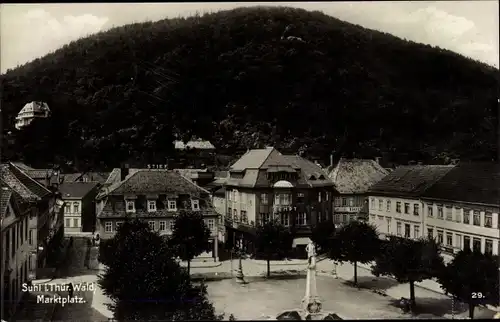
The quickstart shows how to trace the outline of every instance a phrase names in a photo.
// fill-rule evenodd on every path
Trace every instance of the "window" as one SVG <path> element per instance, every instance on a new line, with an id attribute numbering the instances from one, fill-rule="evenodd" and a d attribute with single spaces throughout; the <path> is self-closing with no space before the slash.
<path id="1" fill-rule="evenodd" d="M 405 229 L 404 236 L 405 238 L 409 238 L 410 236 L 410 224 L 405 224 Z"/>
<path id="2" fill-rule="evenodd" d="M 443 232 L 442 230 L 438 230 L 437 233 L 437 241 L 439 244 L 443 244 Z"/>
<path id="3" fill-rule="evenodd" d="M 466 224 L 470 224 L 470 210 L 468 209 L 463 209 L 463 223 Z"/>
<path id="4" fill-rule="evenodd" d="M 401 202 L 396 202 L 396 211 L 397 213 L 401 213 Z"/>
<path id="5" fill-rule="evenodd" d="M 492 226 L 492 213 L 490 212 L 485 212 L 484 219 L 484 227 L 491 228 Z"/>
<path id="6" fill-rule="evenodd" d="M 73 218 L 73 227 L 78 228 L 79 228 L 80 224 L 79 226 L 79 218 Z"/>
<path id="7" fill-rule="evenodd" d="M 401 223 L 399 222 L 396 223 L 397 227 L 396 226 L 397 230 L 396 228 L 397 231 L 397 236 L 401 236 Z"/>
<path id="8" fill-rule="evenodd" d="M 70 228 L 71 226 L 71 220 L 70 218 L 66 218 L 65 223 L 65 227 Z"/>
<path id="9" fill-rule="evenodd" d="M 65 206 L 65 210 L 64 212 L 68 214 L 71 213 L 71 205 L 68 203 L 67 202 Z"/>
<path id="10" fill-rule="evenodd" d="M 75 213 L 79 213 L 80 211 L 80 209 L 79 202 L 73 202 L 73 212 Z"/>
<path id="11" fill-rule="evenodd" d="M 341 218 L 340 214 L 335 214 L 334 217 L 335 223 L 340 223 Z"/>
<path id="12" fill-rule="evenodd" d="M 372 198 L 370 200 L 370 205 L 371 207 L 369 208 L 374 209 L 375 207 L 375 200 L 376 199 Z"/>
<path id="13" fill-rule="evenodd" d="M 276 194 L 275 197 L 275 204 L 278 205 L 289 205 L 291 202 L 291 198 L 290 194 L 283 193 L 281 194 Z"/>
<path id="14" fill-rule="evenodd" d="M 348 216 L 347 214 L 343 214 L 343 222 L 347 223 L 349 220 Z M 373 214 L 372 217 L 373 221 L 375 221 L 375 217 Z"/>
<path id="15" fill-rule="evenodd" d="M 449 246 L 453 246 L 453 235 L 452 233 L 448 233 L 447 231 L 446 236 L 446 245 Z"/>
<path id="16" fill-rule="evenodd" d="M 227 213 L 230 218 L 232 214 L 232 208 L 230 207 L 228 207 L 228 209 Z"/>
<path id="17" fill-rule="evenodd" d="M 287 226 L 289 226 L 289 214 L 281 214 L 281 224 L 286 227 Z"/>
<path id="18" fill-rule="evenodd" d="M 264 205 L 267 205 L 268 203 L 268 195 L 264 193 L 261 193 L 260 198 L 260 203 Z"/>
<path id="19" fill-rule="evenodd" d="M 458 249 L 462 249 L 462 236 L 460 234 L 456 234 L 455 241 L 456 239 L 456 243 L 455 245 Z"/>
<path id="20" fill-rule="evenodd" d="M 116 231 L 118 231 L 121 226 L 122 226 L 123 222 L 116 222 Z"/>
<path id="21" fill-rule="evenodd" d="M 389 212 L 391 211 L 391 202 L 390 200 L 386 200 L 386 211 Z"/>
<path id="22" fill-rule="evenodd" d="M 268 222 L 269 222 L 270 218 L 270 217 L 269 213 L 260 213 L 260 219 L 262 224 L 264 224 Z"/>
<path id="23" fill-rule="evenodd" d="M 233 219 L 235 222 L 239 222 L 239 219 L 237 214 L 237 210 L 235 209 L 233 209 Z"/>
<path id="24" fill-rule="evenodd" d="M 459 208 L 455 208 L 455 221 L 459 223 L 461 223 L 462 222 L 461 209 Z"/>
<path id="25" fill-rule="evenodd" d="M 437 218 L 439 219 L 443 219 L 443 208 L 442 206 L 438 206 L 437 208 L 438 212 Z"/>
<path id="26" fill-rule="evenodd" d="M 348 201 L 349 203 L 349 207 L 353 207 L 354 205 L 354 199 L 353 198 L 349 198 Z"/>
<path id="27" fill-rule="evenodd" d="M 175 220 L 170 220 L 169 223 L 169 230 L 172 231 L 174 230 L 175 222 Z"/>
<path id="28" fill-rule="evenodd" d="M 33 229 L 32 231 L 30 228 L 28 237 L 29 243 L 31 246 L 33 243 Z"/>
<path id="29" fill-rule="evenodd" d="M 208 219 L 207 221 L 207 225 L 210 230 L 214 230 L 215 226 L 215 222 L 214 219 Z"/>
<path id="30" fill-rule="evenodd" d="M 195 199 L 192 199 L 191 202 L 192 210 L 196 210 L 195 211 L 200 209 L 199 200 Z"/>
<path id="31" fill-rule="evenodd" d="M 427 209 L 427 216 L 429 217 L 433 217 L 433 206 L 428 206 Z"/>
<path id="32" fill-rule="evenodd" d="M 233 201 L 236 202 L 238 201 L 237 195 L 238 197 L 238 191 L 236 190 L 234 190 L 232 191 L 233 195 Z"/>
<path id="33" fill-rule="evenodd" d="M 126 203 L 126 212 L 135 212 L 135 202 L 132 200 L 127 200 Z"/>
<path id="34" fill-rule="evenodd" d="M 247 212 L 244 210 L 242 210 L 240 211 L 241 215 L 241 221 L 244 223 L 248 223 L 248 221 Z"/>
<path id="35" fill-rule="evenodd" d="M 150 229 L 154 231 L 155 229 L 155 221 L 149 221 L 148 224 L 150 228 Z"/>
<path id="36" fill-rule="evenodd" d="M 322 191 L 318 192 L 318 202 L 321 202 L 322 200 L 322 192 L 320 192 Z"/>
<path id="37" fill-rule="evenodd" d="M 172 211 L 176 211 L 177 209 L 177 204 L 176 200 L 168 200 L 168 210 Z"/>
<path id="38" fill-rule="evenodd" d="M 378 210 L 381 211 L 382 211 L 383 204 L 383 200 L 379 199 L 378 202 Z"/>
<path id="39" fill-rule="evenodd" d="M 473 238 L 473 250 L 477 251 L 481 251 L 481 239 L 477 238 Z"/>
<path id="40" fill-rule="evenodd" d="M 156 212 L 156 201 L 154 200 L 148 200 L 148 212 Z"/>
<path id="41" fill-rule="evenodd" d="M 341 203 L 342 207 L 347 207 L 347 198 L 343 198 L 341 199 L 342 203 L 342 205 Z"/>
<path id="42" fill-rule="evenodd" d="M 298 213 L 296 217 L 296 225 L 299 226 L 303 226 L 307 225 L 306 216 L 306 214 L 304 213 Z"/>
<path id="43" fill-rule="evenodd" d="M 405 214 L 409 214 L 410 212 L 410 205 L 409 203 L 405 203 L 404 206 L 404 212 Z"/>
<path id="44" fill-rule="evenodd" d="M 106 222 L 105 225 L 105 232 L 112 232 L 112 222 Z"/>
<path id="45" fill-rule="evenodd" d="M 479 211 L 474 210 L 473 213 L 473 225 L 478 226 L 480 226 L 480 215 Z"/>
<path id="46" fill-rule="evenodd" d="M 336 207 L 340 207 L 341 205 L 341 198 L 337 198 L 339 197 L 335 198 L 334 199 L 334 204 Z"/>
<path id="47" fill-rule="evenodd" d="M 229 201 L 232 201 L 232 196 L 231 198 L 232 193 L 229 191 L 225 192 L 227 193 L 227 197 Z"/>
<path id="48" fill-rule="evenodd" d="M 463 249 L 466 250 L 466 249 L 470 250 L 471 248 L 471 241 L 469 236 L 464 236 L 463 239 Z"/>
<path id="49" fill-rule="evenodd" d="M 448 206 L 446 207 L 445 208 L 446 216 L 446 220 L 451 221 L 453 220 L 452 212 L 452 208 Z"/>
<path id="50" fill-rule="evenodd" d="M 160 221 L 159 224 L 159 230 L 162 231 L 166 231 L 166 221 Z"/>
<path id="51" fill-rule="evenodd" d="M 413 214 L 416 216 L 420 215 L 419 214 L 419 206 L 418 204 L 414 204 Z"/>
<path id="52" fill-rule="evenodd" d="M 387 233 L 390 233 L 391 219 L 390 217 L 386 217 L 387 225 Z"/>
<path id="53" fill-rule="evenodd" d="M 379 215 L 378 217 L 377 215 L 378 220 L 381 221 L 382 221 L 384 217 Z"/>
<path id="54" fill-rule="evenodd" d="M 420 229 L 419 231 L 420 227 L 417 225 L 415 225 L 414 228 L 414 238 L 420 238 Z"/>
<path id="55" fill-rule="evenodd" d="M 325 200 L 328 201 L 329 199 L 329 195 L 330 193 L 329 192 L 325 192 Z"/>
<path id="56" fill-rule="evenodd" d="M 492 254 L 493 246 L 493 241 L 489 239 L 485 239 L 485 254 L 490 254 L 490 255 Z"/>

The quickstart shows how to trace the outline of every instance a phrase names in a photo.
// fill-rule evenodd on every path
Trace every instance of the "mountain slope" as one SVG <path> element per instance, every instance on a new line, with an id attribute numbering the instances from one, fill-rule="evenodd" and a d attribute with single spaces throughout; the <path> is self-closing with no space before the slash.
<path id="1" fill-rule="evenodd" d="M 249 148 L 266 144 L 325 157 L 330 153 L 374 156 L 383 152 L 394 158 L 409 152 L 411 158 L 431 159 L 443 153 L 464 158 L 490 158 L 495 155 L 496 135 L 498 70 L 448 51 L 402 40 L 393 36 L 346 23 L 321 13 L 289 8 L 244 8 L 184 19 L 174 19 L 123 26 L 73 42 L 50 54 L 2 75 L 4 130 L 13 131 L 13 119 L 25 103 L 35 99 L 47 102 L 54 115 L 49 121 L 38 121 L 21 133 L 16 133 L 7 151 L 9 157 L 21 154 L 29 161 L 77 160 L 114 166 L 125 159 L 138 158 L 148 162 L 161 162 L 170 152 L 172 135 L 190 136 L 194 134 L 210 140 L 217 146 L 229 149 Z"/>

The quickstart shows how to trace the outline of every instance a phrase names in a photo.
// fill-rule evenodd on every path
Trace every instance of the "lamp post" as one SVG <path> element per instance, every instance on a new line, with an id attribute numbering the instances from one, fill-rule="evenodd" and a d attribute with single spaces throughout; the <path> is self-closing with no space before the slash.
<path id="1" fill-rule="evenodd" d="M 239 260 L 238 264 L 238 268 L 236 274 L 236 282 L 240 284 L 246 284 L 244 277 L 242 266 L 242 240 L 239 241 L 238 254 Z"/>

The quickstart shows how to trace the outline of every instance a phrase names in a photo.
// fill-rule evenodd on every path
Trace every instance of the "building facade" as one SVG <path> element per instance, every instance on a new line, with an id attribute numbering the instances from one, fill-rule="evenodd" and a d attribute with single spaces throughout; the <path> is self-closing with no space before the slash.
<path id="1" fill-rule="evenodd" d="M 62 183 L 59 187 L 61 193 L 61 197 L 64 202 L 64 231 L 66 235 L 71 235 L 72 233 L 89 232 L 94 232 L 96 225 L 96 213 L 95 198 L 99 190 L 100 185 L 96 182 L 70 182 L 66 183 Z"/>
<path id="2" fill-rule="evenodd" d="M 500 165 L 491 163 L 459 163 L 456 167 L 423 194 L 422 199 L 425 215 L 425 234 L 436 239 L 442 246 L 443 253 L 451 256 L 461 250 L 466 249 L 477 249 L 484 253 L 499 254 L 500 230 L 499 214 L 500 206 Z"/>
<path id="3" fill-rule="evenodd" d="M 27 104 L 22 108 L 16 117 L 15 122 L 15 126 L 18 130 L 30 124 L 34 119 L 39 118 L 45 118 L 49 117 L 50 110 L 47 104 L 43 102 L 35 102 L 35 101 Z"/>
<path id="4" fill-rule="evenodd" d="M 262 224 L 272 219 L 277 219 L 286 227 L 290 227 L 295 237 L 293 246 L 303 249 L 308 242 L 312 227 L 324 221 L 332 220 L 332 204 L 333 184 L 321 167 L 301 157 L 294 155 L 284 155 L 275 149 L 271 148 L 250 150 L 231 166 L 225 182 L 226 200 L 226 206 L 225 219 L 228 247 L 235 247 L 237 242 L 248 251 L 253 251 L 253 240 L 257 225 Z"/>
<path id="5" fill-rule="evenodd" d="M 108 186 L 104 193 L 99 194 L 97 202 L 99 211 L 97 215 L 98 231 L 101 237 L 105 239 L 110 238 L 115 234 L 118 227 L 128 218 L 140 218 L 148 223 L 153 230 L 157 231 L 162 235 L 171 235 L 175 218 L 180 211 L 190 211 L 202 213 L 206 224 L 212 233 L 210 241 L 213 246 L 211 251 L 199 257 L 211 257 L 218 261 L 218 228 L 219 216 L 213 208 L 210 197 L 210 193 L 174 171 L 159 169 L 134 169 L 122 168 L 119 180 Z"/>
<path id="6" fill-rule="evenodd" d="M 0 314 L 3 318 L 7 319 L 15 314 L 16 309 L 22 297 L 22 284 L 28 280 L 30 266 L 31 246 L 34 242 L 29 239 L 29 222 L 31 213 L 30 209 L 22 200 L 21 196 L 11 189 L 2 181 L 0 181 L 2 189 L 0 199 L 0 216 L 1 242 L 0 269 L 2 304 Z"/>
<path id="7" fill-rule="evenodd" d="M 389 172 L 380 165 L 376 160 L 362 159 L 349 159 L 341 158 L 335 166 L 331 164 L 328 171 L 329 175 L 335 186 L 334 205 L 334 224 L 340 225 L 359 219 L 368 220 L 365 216 L 363 208 L 368 201 L 367 192 L 369 188 L 386 176 Z"/>
<path id="8" fill-rule="evenodd" d="M 434 184 L 451 170 L 453 166 L 421 165 L 415 166 L 402 166 L 397 168 L 371 187 L 368 192 L 369 198 L 369 222 L 376 227 L 381 237 L 384 238 L 389 235 L 394 235 L 409 238 L 419 238 L 423 236 L 424 232 L 424 226 L 423 204 L 421 197 L 426 190 Z"/>

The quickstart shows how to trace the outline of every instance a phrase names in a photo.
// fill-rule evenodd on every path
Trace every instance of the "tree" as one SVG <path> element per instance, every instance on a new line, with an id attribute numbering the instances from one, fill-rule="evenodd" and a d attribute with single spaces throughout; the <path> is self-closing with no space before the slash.
<path id="1" fill-rule="evenodd" d="M 210 249 L 209 239 L 211 234 L 210 229 L 204 224 L 203 215 L 199 212 L 195 212 L 181 211 L 175 219 L 172 235 L 169 242 L 175 251 L 177 256 L 188 263 L 187 272 L 190 273 L 190 263 L 193 258 Z"/>
<path id="2" fill-rule="evenodd" d="M 352 221 L 345 225 L 335 234 L 329 247 L 328 256 L 331 259 L 335 261 L 346 262 L 351 262 L 354 267 L 354 285 L 357 285 L 357 264 L 361 263 L 365 264 L 374 260 L 380 249 L 379 247 L 380 243 L 376 229 L 370 224 L 360 221 Z"/>
<path id="3" fill-rule="evenodd" d="M 498 257 L 488 254 L 483 254 L 479 251 L 461 250 L 443 270 L 442 274 L 438 275 L 438 280 L 444 290 L 461 301 L 468 304 L 470 318 L 473 319 L 474 315 L 474 310 L 477 305 L 482 305 L 486 304 L 497 305 L 499 300 L 499 296 Z"/>
<path id="4" fill-rule="evenodd" d="M 271 220 L 257 227 L 255 242 L 257 253 L 264 256 L 267 261 L 267 277 L 270 277 L 270 259 L 281 259 L 288 255 L 292 248 L 293 238 L 289 230 L 282 225 L 276 220 Z"/>
<path id="5" fill-rule="evenodd" d="M 147 229 L 142 222 L 134 220 L 123 224 L 120 232 L 111 240 L 115 239 L 115 249 L 114 258 L 99 279 L 98 283 L 102 288 L 104 293 L 111 298 L 112 302 L 110 306 L 114 313 L 114 318 L 120 321 L 129 320 L 213 320 L 221 320 L 221 316 L 216 315 L 213 307 L 207 299 L 205 285 L 195 286 L 191 283 L 189 275 L 173 258 L 174 254 L 163 237 Z M 125 236 L 125 231 L 131 232 Z"/>
<path id="6" fill-rule="evenodd" d="M 334 236 L 336 227 L 332 221 L 328 221 L 317 224 L 312 230 L 311 240 L 314 242 L 321 252 L 325 252 L 330 244 L 331 240 Z"/>
<path id="7" fill-rule="evenodd" d="M 415 307 L 415 283 L 438 276 L 444 267 L 443 259 L 440 255 L 439 245 L 432 239 L 425 239 L 413 240 L 394 236 L 384 243 L 380 253 L 376 258 L 375 264 L 372 268 L 372 273 L 376 276 L 384 275 L 393 277 L 400 283 L 409 283 L 410 287 L 410 304 L 413 311 Z"/>

